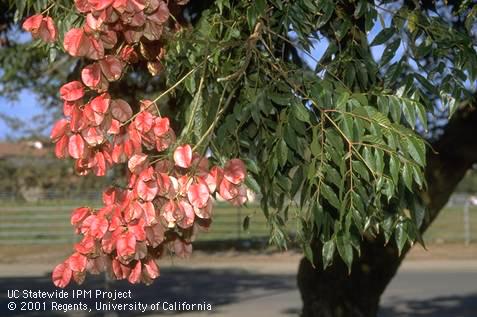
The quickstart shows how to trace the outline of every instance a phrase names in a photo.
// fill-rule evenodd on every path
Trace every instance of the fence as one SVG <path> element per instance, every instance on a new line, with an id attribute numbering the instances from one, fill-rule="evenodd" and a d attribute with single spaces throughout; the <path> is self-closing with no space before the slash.
<path id="1" fill-rule="evenodd" d="M 457 242 L 466 244 L 475 243 L 477 240 L 477 207 L 472 196 L 456 195 L 458 197 L 452 197 L 447 206 L 443 209 L 434 222 L 425 234 L 424 239 L 428 242 L 434 243 Z"/>
<path id="2" fill-rule="evenodd" d="M 51 192 L 36 202 L 19 202 L 6 193 L 0 194 L 0 245 L 43 244 L 58 244 L 75 242 L 77 238 L 69 222 L 71 211 L 78 206 L 89 205 L 94 207 L 99 205 L 99 198 L 96 192 L 76 194 L 72 196 L 66 196 Z M 237 208 L 218 203 L 214 208 L 213 222 L 209 232 L 200 234 L 198 238 L 199 241 L 221 240 L 246 240 L 267 237 L 269 232 L 265 218 L 258 205 L 252 205 L 246 208 Z M 477 241 L 477 207 L 467 203 L 467 199 L 459 199 L 444 209 L 435 222 L 424 236 L 426 241 L 432 243 L 454 242 L 463 243 L 469 243 Z M 248 231 L 243 231 L 243 221 L 246 216 L 251 217 Z"/>
<path id="3" fill-rule="evenodd" d="M 86 193 L 72 197 L 58 195 L 51 193 L 48 197 L 35 202 L 22 202 L 12 199 L 6 194 L 0 195 L 0 245 L 50 244 L 60 244 L 76 242 L 78 238 L 70 224 L 70 217 L 72 210 L 80 206 L 99 206 L 100 202 L 95 193 Z M 208 232 L 201 233 L 198 237 L 198 241 L 252 239 L 269 236 L 265 218 L 259 208 L 254 205 L 244 208 L 236 208 L 227 204 L 217 203 L 214 209 L 213 222 Z M 252 223 L 246 232 L 243 228 L 243 221 L 246 216 L 250 217 Z"/>

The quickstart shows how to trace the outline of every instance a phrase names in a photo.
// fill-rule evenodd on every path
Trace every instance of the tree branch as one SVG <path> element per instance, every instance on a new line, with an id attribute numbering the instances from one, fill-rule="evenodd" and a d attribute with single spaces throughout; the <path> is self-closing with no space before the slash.
<path id="1" fill-rule="evenodd" d="M 446 127 L 442 136 L 436 141 L 432 145 L 435 151 L 429 151 L 427 156 L 426 177 L 428 185 L 428 189 L 423 195 L 423 199 L 429 209 L 429 216 L 425 219 L 421 229 L 422 233 L 426 230 L 445 205 L 458 184 L 462 179 L 467 171 L 473 164 L 477 162 L 477 138 L 475 137 L 477 133 L 477 112 L 475 100 L 473 105 L 464 108 L 456 112 Z"/>

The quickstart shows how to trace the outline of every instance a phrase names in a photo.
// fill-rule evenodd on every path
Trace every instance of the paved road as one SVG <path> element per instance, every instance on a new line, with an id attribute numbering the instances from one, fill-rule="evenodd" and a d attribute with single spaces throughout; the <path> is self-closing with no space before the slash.
<path id="1" fill-rule="evenodd" d="M 162 270 L 162 277 L 151 286 L 131 286 L 126 283 L 115 283 L 114 288 L 124 291 L 131 289 L 133 298 L 123 303 L 143 302 L 150 305 L 158 301 L 198 303 L 211 303 L 212 312 L 194 312 L 180 315 L 187 317 L 212 316 L 240 317 L 247 316 L 273 317 L 280 316 L 297 316 L 300 308 L 300 299 L 295 284 L 295 274 L 296 263 L 290 263 L 280 266 L 274 266 L 271 272 L 262 264 L 239 265 L 214 263 L 210 265 L 168 267 Z M 380 317 L 477 317 L 477 261 L 455 262 L 431 262 L 415 261 L 404 266 L 383 296 Z M 148 311 L 144 313 L 127 311 L 116 314 L 106 314 L 99 312 L 88 313 L 80 312 L 66 314 L 62 312 L 29 312 L 9 311 L 6 304 L 12 300 L 7 298 L 7 290 L 13 289 L 53 290 L 50 279 L 46 272 L 49 266 L 44 267 L 23 265 L 0 265 L 0 316 L 78 316 L 152 316 L 177 315 L 162 311 L 158 312 Z M 70 294 L 74 289 L 104 289 L 104 280 L 89 278 L 83 286 L 69 289 Z M 96 300 L 92 299 L 83 302 L 94 308 Z M 52 300 L 46 300 L 48 306 Z M 70 300 L 71 304 L 79 300 Z M 18 305 L 20 300 L 14 300 Z"/>

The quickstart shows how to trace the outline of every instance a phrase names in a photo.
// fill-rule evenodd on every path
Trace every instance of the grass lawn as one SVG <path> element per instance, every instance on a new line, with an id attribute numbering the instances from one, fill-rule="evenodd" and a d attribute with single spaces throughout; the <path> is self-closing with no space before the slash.
<path id="1" fill-rule="evenodd" d="M 435 242 L 439 243 L 450 242 L 464 242 L 464 206 L 446 207 L 437 218 L 425 234 L 424 237 L 426 241 L 431 243 Z M 477 242 L 477 207 L 469 207 L 470 229 L 473 244 Z"/>

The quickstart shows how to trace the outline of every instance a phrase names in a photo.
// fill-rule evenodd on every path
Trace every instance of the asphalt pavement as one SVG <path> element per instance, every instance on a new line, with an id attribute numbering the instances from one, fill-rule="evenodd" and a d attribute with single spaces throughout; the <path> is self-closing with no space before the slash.
<path id="1" fill-rule="evenodd" d="M 266 265 L 255 263 L 243 263 L 235 264 L 231 261 L 224 263 L 181 265 L 170 265 L 162 269 L 160 278 L 150 286 L 132 286 L 125 282 L 106 283 L 103 277 L 88 278 L 82 286 L 68 287 L 67 291 L 71 296 L 75 290 L 117 290 L 121 292 L 131 291 L 132 298 L 114 301 L 95 298 L 94 292 L 92 298 L 72 299 L 42 299 L 8 298 L 8 290 L 54 291 L 48 271 L 50 267 L 31 264 L 0 265 L 0 317 L 17 316 L 109 316 L 172 316 L 179 315 L 187 317 L 212 316 L 238 317 L 249 316 L 271 317 L 284 316 L 298 316 L 301 303 L 295 280 L 296 262 L 277 264 L 270 271 Z M 467 261 L 411 261 L 403 266 L 383 296 L 379 317 L 477 317 L 477 260 Z M 131 305 L 141 303 L 149 307 L 144 313 L 137 310 L 138 306 L 125 307 L 124 311 L 96 311 L 97 302 L 106 303 L 118 303 Z M 63 304 L 83 302 L 92 311 L 51 311 L 52 301 Z M 180 305 L 192 305 L 206 309 L 202 311 L 185 312 Z M 15 310 L 10 310 L 8 304 L 15 302 Z M 28 306 L 28 302 L 39 303 Z M 176 307 L 167 306 L 175 303 Z M 67 310 L 69 306 L 61 306 Z"/>

